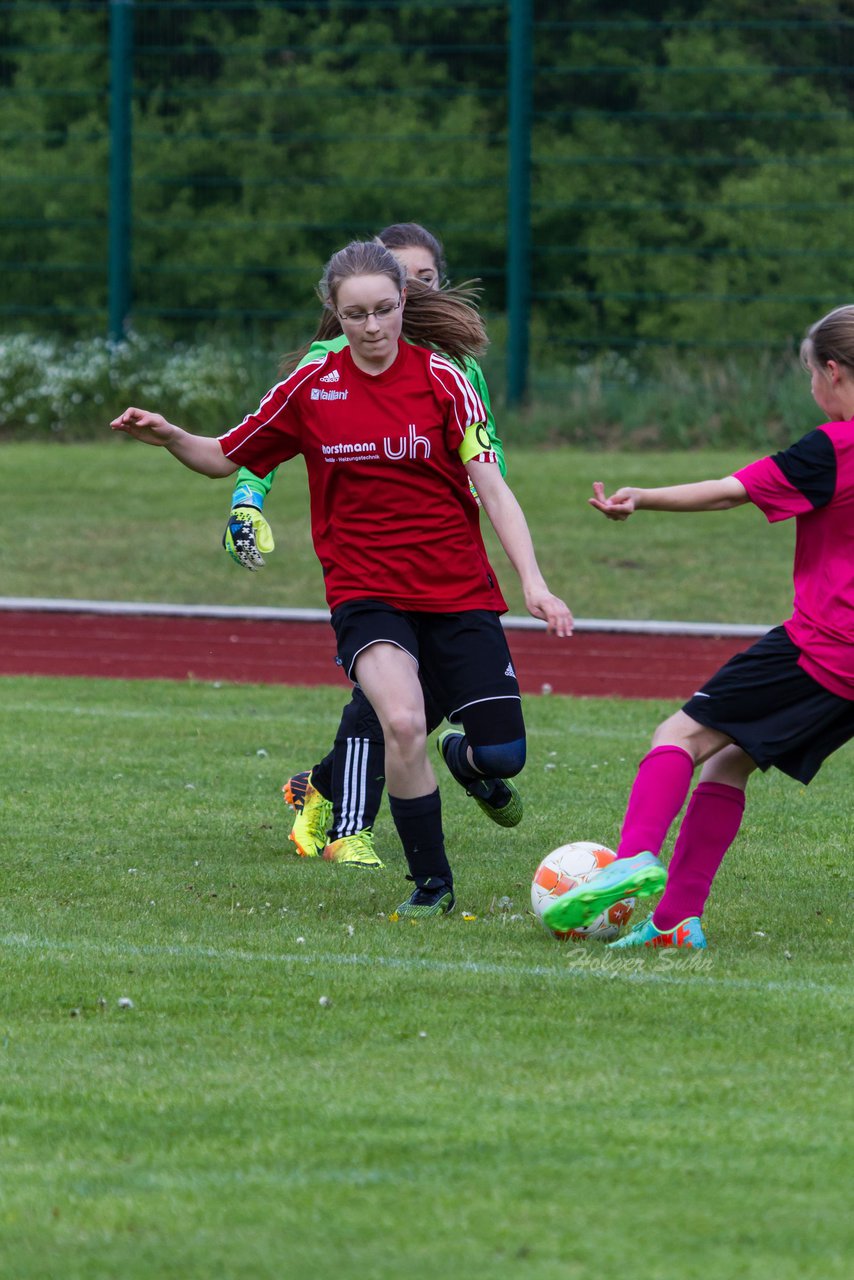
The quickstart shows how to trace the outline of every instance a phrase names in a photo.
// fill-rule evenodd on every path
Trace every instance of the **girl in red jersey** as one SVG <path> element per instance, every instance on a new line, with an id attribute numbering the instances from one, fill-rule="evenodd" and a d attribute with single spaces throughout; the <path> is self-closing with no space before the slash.
<path id="1" fill-rule="evenodd" d="M 597 482 L 591 504 L 611 520 L 626 520 L 635 510 L 694 511 L 726 510 L 752 501 L 771 522 L 796 518 L 793 615 L 745 652 L 735 656 L 654 733 L 651 750 L 641 762 L 628 803 L 616 860 L 582 889 L 569 892 L 547 909 L 548 924 L 564 929 L 585 924 L 613 902 L 632 895 L 646 896 L 667 885 L 656 910 L 611 947 L 707 946 L 700 919 L 715 874 L 740 827 L 749 775 L 772 765 L 805 784 L 815 776 L 824 760 L 854 735 L 854 306 L 843 306 L 812 325 L 801 347 L 801 360 L 811 377 L 811 395 L 830 421 L 781 452 L 759 460 L 722 479 L 656 489 L 620 488 L 609 498 Z M 667 876 L 657 859 L 668 830 L 685 801 L 697 763 L 703 766 L 679 830 Z"/>
<path id="2" fill-rule="evenodd" d="M 375 869 L 383 865 L 374 845 L 373 828 L 384 790 L 384 744 L 380 722 L 358 685 L 354 685 L 349 703 L 344 707 L 332 750 L 310 769 L 289 776 L 282 789 L 285 800 L 296 812 L 289 840 L 301 857 L 321 857 L 335 864 Z M 262 478 L 243 467 L 238 472 L 223 544 L 234 562 L 254 572 L 266 563 L 259 551 L 273 549 L 272 533 L 264 514 L 266 500 L 274 485 L 275 471 Z M 443 286 L 447 269 L 442 245 L 429 230 L 417 223 L 394 223 L 382 229 L 376 237 L 403 265 L 410 281 L 435 290 Z M 511 804 L 512 792 L 501 779 L 463 780 L 466 790 L 489 817 L 502 826 L 512 825 L 522 817 L 518 804 Z M 291 373 L 295 367 L 348 344 L 335 312 L 325 307 L 315 336 L 303 350 L 285 359 L 282 372 Z M 502 475 L 506 473 L 502 443 L 497 433 L 485 377 L 477 361 L 468 356 L 460 366 L 482 401 L 486 410 L 485 426 Z M 443 715 L 425 689 L 428 734 L 442 723 Z M 402 336 L 407 337 L 407 319 L 412 309 L 404 308 Z M 451 750 L 455 744 L 444 734 L 439 745 Z"/>
<path id="3" fill-rule="evenodd" d="M 401 341 L 402 311 L 407 302 L 406 271 L 389 251 L 376 243 L 353 242 L 330 259 L 319 287 L 324 304 L 336 312 L 350 345 L 305 364 L 271 390 L 256 411 L 219 439 L 191 435 L 150 411 L 130 407 L 110 425 L 147 443 L 163 446 L 188 468 L 212 476 L 227 476 L 243 464 L 258 474 L 302 453 L 309 479 L 313 544 L 322 568 L 340 660 L 374 707 L 383 729 L 389 803 L 415 888 L 397 914 L 414 918 L 446 914 L 454 905 L 453 878 L 444 847 L 439 792 L 427 755 L 424 697 L 418 673 L 451 723 L 462 723 L 464 734 L 453 734 L 444 755 L 456 777 L 512 778 L 525 764 L 525 733 L 518 686 L 499 617 L 506 607 L 484 547 L 469 477 L 521 581 L 527 608 L 559 636 L 572 634 L 572 617 L 566 605 L 549 591 L 537 564 L 526 521 L 482 436 L 485 406 L 454 360 L 482 351 L 486 341 L 479 315 L 464 299 L 425 288 L 415 290 L 410 303 L 426 348 Z"/>

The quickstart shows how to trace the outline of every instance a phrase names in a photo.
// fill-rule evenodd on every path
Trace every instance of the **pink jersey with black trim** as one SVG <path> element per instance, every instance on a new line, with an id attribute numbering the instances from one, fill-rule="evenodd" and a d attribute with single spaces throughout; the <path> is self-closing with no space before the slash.
<path id="1" fill-rule="evenodd" d="M 331 609 L 351 599 L 376 598 L 406 610 L 447 613 L 479 608 L 503 613 L 507 608 L 482 542 L 478 512 L 458 450 L 469 427 L 486 421 L 485 406 L 461 370 L 445 356 L 401 341 L 394 364 L 378 376 L 365 373 L 354 364 L 349 348 L 327 354 L 295 371 L 266 395 L 256 411 L 219 439 L 225 456 L 261 475 L 298 454 L 304 455 L 310 491 L 312 539 L 324 576 L 327 600 Z"/>
<path id="2" fill-rule="evenodd" d="M 734 473 L 770 523 L 796 517 L 796 545 L 793 570 L 794 600 L 792 616 L 783 624 L 793 643 L 801 650 L 800 665 L 822 686 L 844 698 L 854 700 L 854 421 L 827 423 L 779 454 L 757 461 Z"/>

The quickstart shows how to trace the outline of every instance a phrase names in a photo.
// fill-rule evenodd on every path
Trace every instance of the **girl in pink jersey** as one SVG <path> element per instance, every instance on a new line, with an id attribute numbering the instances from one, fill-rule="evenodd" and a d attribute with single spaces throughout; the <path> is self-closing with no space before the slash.
<path id="1" fill-rule="evenodd" d="M 745 652 L 735 656 L 678 711 L 659 726 L 635 778 L 619 842 L 617 860 L 586 885 L 555 900 L 545 913 L 548 924 L 563 930 L 587 924 L 608 905 L 628 896 L 648 896 L 667 886 L 655 911 L 611 947 L 706 947 L 700 918 L 715 874 L 740 827 L 749 775 L 773 765 L 806 785 L 827 757 L 854 734 L 854 308 L 844 305 L 812 325 L 801 347 L 801 360 L 811 377 L 811 394 L 829 421 L 784 451 L 755 462 L 723 479 L 656 489 L 621 488 L 608 498 L 598 482 L 590 504 L 611 520 L 626 520 L 635 510 L 711 511 L 755 503 L 770 522 L 796 518 L 793 615 Z M 702 769 L 681 824 L 667 875 L 658 859 L 667 832 L 686 799 L 698 763 Z"/>
<path id="2" fill-rule="evenodd" d="M 478 314 L 465 300 L 421 287 L 412 299 L 426 348 L 401 341 L 402 311 L 407 302 L 406 271 L 387 248 L 355 241 L 330 259 L 319 288 L 325 305 L 336 312 L 350 345 L 303 365 L 270 391 L 257 410 L 219 439 L 192 435 L 148 410 L 129 408 L 110 425 L 147 443 L 163 446 L 189 468 L 211 476 L 228 476 L 241 464 L 260 474 L 301 453 L 309 478 L 313 543 L 322 567 L 339 656 L 348 675 L 358 682 L 382 724 L 389 803 L 415 888 L 397 914 L 412 918 L 444 915 L 454 907 L 453 878 L 444 847 L 439 792 L 427 755 L 423 681 L 448 719 L 465 730 L 453 736 L 451 768 L 457 776 L 509 778 L 524 766 L 525 737 L 518 686 L 499 617 L 506 607 L 482 541 L 477 508 L 468 490 L 470 478 L 521 581 L 528 610 L 558 635 L 571 635 L 572 617 L 566 605 L 549 591 L 538 566 L 524 516 L 482 439 L 485 406 L 452 358 L 475 354 L 486 340 Z"/>

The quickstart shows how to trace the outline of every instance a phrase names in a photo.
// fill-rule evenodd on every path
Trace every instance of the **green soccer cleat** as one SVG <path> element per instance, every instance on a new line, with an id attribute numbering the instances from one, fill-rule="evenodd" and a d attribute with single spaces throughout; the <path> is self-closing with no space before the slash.
<path id="1" fill-rule="evenodd" d="M 384 864 L 374 850 L 373 833 L 370 829 L 366 828 L 350 836 L 340 838 L 327 844 L 322 856 L 326 860 L 337 864 L 382 869 Z"/>
<path id="2" fill-rule="evenodd" d="M 404 919 L 416 920 L 448 914 L 454 910 L 455 900 L 452 888 L 445 880 L 430 877 L 424 885 L 415 889 L 408 900 L 398 906 L 390 918 L 393 920 Z"/>
<path id="3" fill-rule="evenodd" d="M 667 876 L 658 859 L 651 852 L 642 852 L 629 858 L 617 859 L 588 880 L 556 898 L 544 909 L 542 918 L 545 925 L 553 931 L 564 931 L 585 927 L 616 903 L 630 897 L 643 898 L 656 894 L 665 888 Z"/>
<path id="4" fill-rule="evenodd" d="M 309 777 L 300 803 L 292 785 L 300 775 L 293 777 L 283 787 L 284 798 L 294 807 L 296 814 L 289 839 L 296 847 L 299 857 L 317 857 L 323 855 L 328 839 L 328 830 L 332 817 L 332 804 L 313 787 Z M 288 799 L 289 790 L 294 799 Z"/>
<path id="5" fill-rule="evenodd" d="M 613 943 L 608 944 L 608 949 L 623 949 L 632 947 L 667 948 L 673 947 L 682 948 L 706 949 L 707 943 L 699 917 L 688 917 L 670 930 L 659 930 L 653 923 L 652 914 L 644 920 L 634 925 L 630 931 Z"/>
<path id="6" fill-rule="evenodd" d="M 506 828 L 515 827 L 520 823 L 523 815 L 523 803 L 519 791 L 512 782 L 506 779 L 492 778 L 485 778 L 472 779 L 460 777 L 454 770 L 448 759 L 447 748 L 452 739 L 464 737 L 457 731 L 450 729 L 440 734 L 437 739 L 437 748 L 453 777 L 475 801 L 479 808 L 496 824 Z"/>

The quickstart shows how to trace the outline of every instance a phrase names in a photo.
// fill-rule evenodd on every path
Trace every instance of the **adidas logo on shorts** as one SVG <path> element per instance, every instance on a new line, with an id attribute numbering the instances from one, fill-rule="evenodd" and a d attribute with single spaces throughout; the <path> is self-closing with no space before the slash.
<path id="1" fill-rule="evenodd" d="M 512 662 L 509 662 L 504 673 L 505 676 L 515 678 L 516 674 L 514 670 Z"/>
<path id="2" fill-rule="evenodd" d="M 318 380 L 322 383 L 339 383 L 340 377 L 338 370 L 333 370 L 329 373 Z"/>

